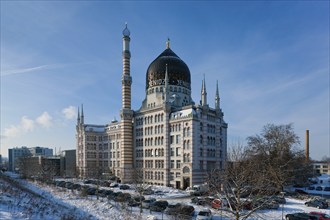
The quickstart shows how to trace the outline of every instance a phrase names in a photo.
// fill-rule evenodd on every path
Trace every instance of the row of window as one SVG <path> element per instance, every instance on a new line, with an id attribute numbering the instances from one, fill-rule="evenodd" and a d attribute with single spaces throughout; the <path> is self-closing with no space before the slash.
<path id="1" fill-rule="evenodd" d="M 156 171 L 155 172 L 151 171 L 145 171 L 145 175 L 144 178 L 146 179 L 153 180 L 151 179 L 160 180 L 164 180 L 164 172 Z"/>
<path id="2" fill-rule="evenodd" d="M 119 134 L 112 134 L 114 135 L 105 136 L 89 135 L 88 134 L 86 138 L 88 142 L 89 141 L 97 141 L 101 142 L 104 141 L 113 140 L 117 138 L 118 139 L 120 139 L 121 135 Z"/>
<path id="3" fill-rule="evenodd" d="M 160 146 L 164 144 L 164 137 L 155 137 L 155 139 L 151 138 L 146 138 L 145 141 L 145 146 L 151 146 L 155 145 L 156 146 Z"/>
<path id="4" fill-rule="evenodd" d="M 155 123 L 162 122 L 163 122 L 164 118 L 164 114 L 162 113 L 158 114 L 157 114 L 153 116 L 154 115 L 138 118 L 134 121 L 136 121 L 136 125 L 141 125 L 146 124 L 144 125 L 151 124 L 152 124 L 154 120 Z"/>

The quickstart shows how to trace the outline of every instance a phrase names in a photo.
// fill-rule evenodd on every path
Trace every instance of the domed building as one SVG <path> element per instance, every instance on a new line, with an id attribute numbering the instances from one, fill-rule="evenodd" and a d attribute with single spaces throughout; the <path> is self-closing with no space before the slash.
<path id="1" fill-rule="evenodd" d="M 106 125 L 84 124 L 84 113 L 82 107 L 78 114 L 76 130 L 77 150 L 77 165 L 79 176 L 83 178 L 99 178 L 108 174 L 115 174 L 122 183 L 142 182 L 148 184 L 170 186 L 183 189 L 198 184 L 204 184 L 207 180 L 207 173 L 223 167 L 227 150 L 227 123 L 223 120 L 224 115 L 220 106 L 218 83 L 216 85 L 216 90 L 214 108 L 210 107 L 207 102 L 205 76 L 202 82 L 201 99 L 199 104 L 195 104 L 191 97 L 191 75 L 187 64 L 171 49 L 169 39 L 166 43 L 166 48 L 147 68 L 146 77 L 145 98 L 139 110 L 131 110 L 131 90 L 132 78 L 130 74 L 130 32 L 126 26 L 123 32 L 123 52 L 122 97 L 121 122 L 115 120 Z"/>

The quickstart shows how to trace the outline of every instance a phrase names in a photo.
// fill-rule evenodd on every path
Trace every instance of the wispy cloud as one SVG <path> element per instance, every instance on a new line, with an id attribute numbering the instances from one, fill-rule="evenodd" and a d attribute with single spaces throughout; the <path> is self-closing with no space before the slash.
<path id="1" fill-rule="evenodd" d="M 64 120 L 62 116 L 60 119 L 53 118 L 47 111 L 45 111 L 39 116 L 34 119 L 32 119 L 27 116 L 22 116 L 19 124 L 15 125 L 10 125 L 9 127 L 5 128 L 2 137 L 1 135 L 1 139 L 8 138 L 14 138 L 19 137 L 27 133 L 33 132 L 36 128 L 48 128 L 46 129 L 53 127 L 57 125 L 61 126 L 63 121 L 71 120 L 75 118 L 76 114 L 76 108 L 73 106 L 68 106 L 61 111 L 64 117 Z"/>
<path id="2" fill-rule="evenodd" d="M 49 112 L 44 112 L 43 114 L 39 116 L 36 120 L 37 123 L 43 127 L 48 128 L 52 126 L 53 122 L 52 121 L 52 117 L 47 113 Z"/>
<path id="3" fill-rule="evenodd" d="M 63 109 L 62 112 L 65 118 L 65 119 L 70 120 L 74 119 L 76 117 L 76 113 L 77 111 L 75 107 L 74 106 L 70 106 L 68 107 Z"/>
<path id="4" fill-rule="evenodd" d="M 49 68 L 49 65 L 41 65 L 43 66 L 38 66 L 29 68 L 15 69 L 3 71 L 1 75 L 3 76 L 22 73 L 27 73 L 36 71 L 45 69 Z"/>
<path id="5" fill-rule="evenodd" d="M 33 131 L 35 127 L 35 123 L 34 120 L 30 119 L 26 116 L 23 116 L 21 119 L 20 124 L 18 125 L 12 125 L 8 128 L 5 128 L 4 135 L 6 137 L 11 138 L 20 136 L 25 133 Z"/>

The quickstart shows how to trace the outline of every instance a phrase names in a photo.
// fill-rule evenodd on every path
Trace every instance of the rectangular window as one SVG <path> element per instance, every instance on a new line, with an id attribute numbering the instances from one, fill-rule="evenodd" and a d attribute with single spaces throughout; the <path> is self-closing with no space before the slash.
<path id="1" fill-rule="evenodd" d="M 199 166 L 202 171 L 203 169 L 203 161 L 200 161 L 200 165 Z"/>
<path id="2" fill-rule="evenodd" d="M 170 180 L 174 180 L 174 173 L 172 171 L 170 174 Z"/>
<path id="3" fill-rule="evenodd" d="M 180 167 L 181 162 L 182 161 L 178 160 L 176 162 L 176 168 L 179 169 Z"/>
<path id="4" fill-rule="evenodd" d="M 171 148 L 171 156 L 174 156 L 174 150 L 175 149 Z"/>
<path id="5" fill-rule="evenodd" d="M 181 148 L 176 148 L 176 156 L 181 156 Z"/>
<path id="6" fill-rule="evenodd" d="M 172 136 L 174 135 L 170 136 L 170 144 L 173 144 L 174 142 L 174 136 Z"/>
<path id="7" fill-rule="evenodd" d="M 180 135 L 176 135 L 176 144 L 180 144 L 181 140 L 181 136 Z"/>
<path id="8" fill-rule="evenodd" d="M 172 168 L 173 170 L 174 166 L 174 160 L 171 160 L 170 168 Z"/>

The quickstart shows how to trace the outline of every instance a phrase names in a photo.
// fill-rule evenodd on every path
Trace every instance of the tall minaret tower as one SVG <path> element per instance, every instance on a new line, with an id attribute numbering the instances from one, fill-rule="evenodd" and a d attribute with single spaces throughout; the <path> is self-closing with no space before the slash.
<path id="1" fill-rule="evenodd" d="M 204 73 L 204 78 L 202 82 L 201 97 L 201 104 L 202 106 L 206 106 L 207 104 L 207 95 L 205 81 L 205 75 Z"/>
<path id="2" fill-rule="evenodd" d="M 128 30 L 127 25 L 123 31 L 123 50 L 122 54 L 123 60 L 122 86 L 122 98 L 121 121 L 121 162 L 120 169 L 121 167 L 120 176 L 121 180 L 123 183 L 132 181 L 133 155 L 133 135 L 132 124 L 133 112 L 131 109 L 131 90 L 132 78 L 130 75 L 130 59 L 131 57 L 129 45 L 130 41 L 130 31 Z"/>

